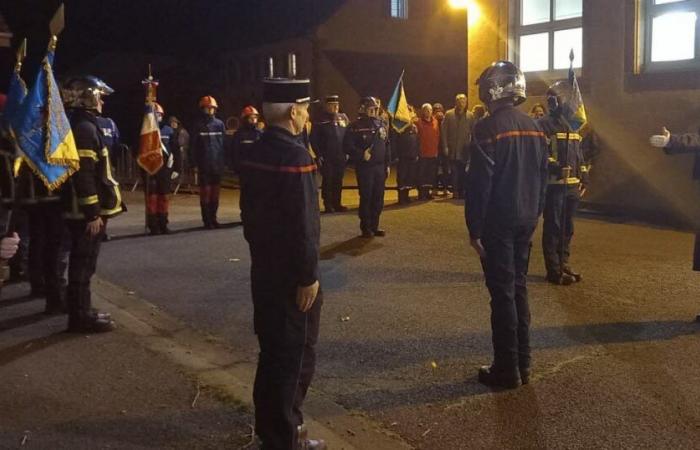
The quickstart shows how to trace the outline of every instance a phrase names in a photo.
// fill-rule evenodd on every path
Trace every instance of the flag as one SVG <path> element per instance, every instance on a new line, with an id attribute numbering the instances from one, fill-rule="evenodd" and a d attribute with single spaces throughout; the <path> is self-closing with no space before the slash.
<path id="1" fill-rule="evenodd" d="M 27 95 L 27 88 L 25 83 L 20 74 L 21 69 L 26 50 L 26 39 L 24 39 L 20 45 L 17 54 L 16 64 L 10 79 L 5 108 L 3 112 L 3 122 L 0 126 L 3 126 L 5 130 L 12 133 L 12 122 L 16 121 L 21 106 Z"/>
<path id="2" fill-rule="evenodd" d="M 164 164 L 161 138 L 157 120 L 155 114 L 154 104 L 150 102 L 146 104 L 146 108 L 141 130 L 140 137 L 138 157 L 137 161 L 140 167 L 144 169 L 149 175 L 154 175 Z"/>
<path id="3" fill-rule="evenodd" d="M 54 77 L 52 66 L 54 58 L 55 36 L 48 52 L 43 60 L 32 89 L 28 91 L 18 111 L 11 120 L 12 131 L 22 159 L 43 182 L 49 190 L 55 190 L 79 168 L 79 157 L 72 131 L 64 109 L 57 83 Z"/>
<path id="4" fill-rule="evenodd" d="M 403 83 L 403 79 L 404 71 L 402 73 L 387 106 L 387 110 L 392 118 L 392 126 L 396 131 L 400 133 L 406 130 L 411 124 L 411 115 L 409 110 Z"/>
<path id="5" fill-rule="evenodd" d="M 572 49 L 569 56 L 571 63 L 568 77 L 571 88 L 571 97 L 568 103 L 570 110 L 567 115 L 567 120 L 572 130 L 577 131 L 581 129 L 587 122 L 587 118 L 584 103 L 573 66 L 574 54 Z"/>

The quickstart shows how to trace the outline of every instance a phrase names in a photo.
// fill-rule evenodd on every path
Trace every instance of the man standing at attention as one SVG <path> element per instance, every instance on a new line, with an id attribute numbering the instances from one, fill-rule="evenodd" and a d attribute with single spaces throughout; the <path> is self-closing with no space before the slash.
<path id="1" fill-rule="evenodd" d="M 260 350 L 254 387 L 255 431 L 264 449 L 285 450 L 326 449 L 324 441 L 307 439 L 301 408 L 315 370 L 315 346 L 318 336 L 322 298 L 319 288 L 319 252 L 320 216 L 315 178 L 316 165 L 300 137 L 309 118 L 310 80 L 270 79 L 264 81 L 263 112 L 269 126 L 257 143 L 243 150 L 240 163 L 241 191 L 240 206 L 245 238 L 249 244 L 251 256 L 251 280 L 254 309 L 254 328 L 258 338 Z"/>

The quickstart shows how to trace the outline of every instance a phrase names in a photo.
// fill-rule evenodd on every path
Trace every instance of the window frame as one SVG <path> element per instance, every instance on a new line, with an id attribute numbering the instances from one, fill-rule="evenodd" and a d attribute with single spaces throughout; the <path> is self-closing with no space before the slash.
<path id="1" fill-rule="evenodd" d="M 407 20 L 409 16 L 408 0 L 389 0 L 388 9 L 388 14 L 389 18 L 396 20 Z M 395 7 L 396 5 L 396 16 L 394 13 Z"/>
<path id="2" fill-rule="evenodd" d="M 640 44 L 643 50 L 640 52 L 641 60 L 641 72 L 647 72 L 651 73 L 660 72 L 665 72 L 682 71 L 700 68 L 700 0 L 682 0 L 682 1 L 658 5 L 654 4 L 655 0 L 642 0 L 644 10 L 640 16 Z M 651 60 L 653 31 L 653 18 L 672 12 L 695 12 L 697 17 L 695 28 L 695 57 L 692 59 L 668 61 L 658 61 L 654 62 Z"/>
<path id="3" fill-rule="evenodd" d="M 581 28 L 582 32 L 582 42 L 581 67 L 574 68 L 576 72 L 580 73 L 585 64 L 583 56 L 583 48 L 585 40 L 584 16 L 585 14 L 585 0 L 582 0 L 582 13 L 580 17 L 556 20 L 556 0 L 550 0 L 550 20 L 546 22 L 526 25 L 522 25 L 524 8 L 522 6 L 523 0 L 511 0 L 511 25 L 512 33 L 510 33 L 509 40 L 512 51 L 510 52 L 512 60 L 519 66 L 521 66 L 520 54 L 520 41 L 522 36 L 546 33 L 548 34 L 548 69 L 544 70 L 526 72 L 526 76 L 545 78 L 565 77 L 569 69 L 554 69 L 554 36 L 556 32 L 566 30 Z"/>

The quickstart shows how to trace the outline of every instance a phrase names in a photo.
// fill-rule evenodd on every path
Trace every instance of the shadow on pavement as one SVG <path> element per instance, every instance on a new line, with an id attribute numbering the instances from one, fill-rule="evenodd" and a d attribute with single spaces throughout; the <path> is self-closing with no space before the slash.
<path id="1" fill-rule="evenodd" d="M 16 344 L 12 346 L 0 349 L 0 367 L 4 366 L 16 360 L 35 352 L 41 351 L 52 346 L 66 341 L 85 336 L 80 334 L 60 332 L 26 341 Z M 42 314 L 43 317 L 49 317 Z"/>
<path id="2" fill-rule="evenodd" d="M 146 232 L 138 233 L 120 235 L 111 235 L 108 242 L 125 240 L 130 239 L 146 237 L 159 237 L 157 236 L 152 236 Z M 175 229 L 171 230 L 169 234 L 159 236 L 170 236 L 180 234 L 190 233 L 194 232 L 217 231 L 215 230 L 207 230 L 202 226 L 198 226 L 196 227 L 187 228 L 179 229 Z M 242 225 L 242 222 L 233 222 L 221 224 L 218 230 L 233 228 L 235 228 Z"/>
<path id="3" fill-rule="evenodd" d="M 30 325 L 41 321 L 46 320 L 52 317 L 41 312 L 37 313 L 31 314 L 23 316 L 15 317 L 1 321 L 0 322 L 0 332 L 7 331 L 12 329 Z"/>
<path id="4" fill-rule="evenodd" d="M 0 300 L 0 309 L 10 307 L 21 304 L 26 303 L 37 301 L 45 301 L 41 297 L 37 297 L 28 295 L 22 295 L 22 296 Z"/>
<path id="5" fill-rule="evenodd" d="M 421 336 L 403 339 L 395 339 L 329 340 L 324 339 L 321 344 L 319 360 L 334 367 L 339 365 L 346 366 L 348 358 L 355 358 L 356 362 L 348 375 L 353 377 L 355 369 L 360 374 L 379 374 L 408 366 L 427 365 L 432 361 L 451 361 L 482 357 L 491 352 L 491 337 L 489 332 L 475 332 L 465 334 L 439 337 Z M 546 349 L 569 348 L 585 345 L 602 345 L 635 342 L 648 342 L 668 340 L 687 335 L 700 335 L 700 324 L 693 322 L 669 321 L 651 321 L 647 322 L 621 322 L 554 327 L 535 328 L 531 329 L 531 344 L 535 357 L 538 350 Z"/>
<path id="6" fill-rule="evenodd" d="M 338 254 L 342 254 L 354 257 L 361 256 L 375 250 L 382 248 L 384 246 L 375 239 L 371 239 L 363 238 L 358 236 L 342 242 L 331 244 L 320 249 L 320 260 L 333 260 Z"/>

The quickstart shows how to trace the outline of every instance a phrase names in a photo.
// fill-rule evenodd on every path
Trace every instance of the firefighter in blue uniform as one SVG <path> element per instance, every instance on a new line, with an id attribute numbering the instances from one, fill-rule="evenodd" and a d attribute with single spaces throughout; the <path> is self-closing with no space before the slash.
<path id="1" fill-rule="evenodd" d="M 80 168 L 61 188 L 65 212 L 66 225 L 71 236 L 71 242 L 66 299 L 69 315 L 68 332 L 100 332 L 111 331 L 114 325 L 110 315 L 93 310 L 91 306 L 90 280 L 95 271 L 104 229 L 104 220 L 122 213 L 122 202 L 119 186 L 112 174 L 108 151 L 96 120 L 98 104 L 104 97 L 114 91 L 101 80 L 91 76 L 79 76 L 67 80 L 62 87 L 62 94 L 80 158 Z"/>
<path id="2" fill-rule="evenodd" d="M 141 171 L 144 179 L 146 200 L 146 223 L 151 235 L 169 234 L 170 230 L 168 226 L 169 220 L 169 196 L 171 192 L 171 181 L 177 179 L 181 170 L 181 154 L 178 143 L 174 136 L 174 129 L 167 124 L 163 124 L 164 110 L 160 104 L 154 103 L 157 122 L 162 125 L 160 129 L 163 159 L 163 166 L 153 175 L 148 175 L 145 171 Z"/>
<path id="3" fill-rule="evenodd" d="M 366 97 L 361 100 L 358 119 L 351 124 L 344 138 L 344 150 L 355 163 L 360 197 L 359 211 L 361 236 L 365 238 L 376 236 L 385 237 L 385 231 L 379 228 L 379 221 L 384 203 L 384 197 L 385 181 L 389 174 L 389 165 L 391 160 L 388 129 L 386 124 L 379 116 L 380 101 L 373 97 Z"/>
<path id="4" fill-rule="evenodd" d="M 261 346 L 254 387 L 255 419 L 255 432 L 262 442 L 262 449 L 287 450 L 326 448 L 324 442 L 307 438 L 301 407 L 315 371 L 315 346 L 318 335 L 322 300 L 319 288 L 319 246 L 320 224 L 316 179 L 316 165 L 300 137 L 307 119 L 310 100 L 308 80 L 271 79 L 264 82 L 263 110 L 268 126 L 260 140 L 241 154 L 241 195 L 240 206 L 245 238 L 249 244 L 252 262 L 251 280 L 254 309 L 254 328 Z"/>
<path id="5" fill-rule="evenodd" d="M 254 145 L 261 137 L 262 131 L 258 129 L 259 112 L 255 107 L 249 105 L 243 108 L 240 118 L 241 124 L 232 137 L 231 146 L 231 153 L 232 165 L 235 172 L 240 173 L 240 168 L 239 164 L 241 155 L 250 147 Z"/>
<path id="6" fill-rule="evenodd" d="M 674 134 L 664 127 L 661 135 L 655 135 L 650 138 L 650 144 L 655 147 L 663 149 L 665 153 L 669 155 L 688 154 L 694 154 L 694 161 L 692 173 L 692 179 L 700 182 L 700 133 Z M 700 271 L 700 228 L 696 233 L 695 237 L 693 267 L 693 271 Z M 700 313 L 695 319 L 700 323 Z"/>
<path id="7" fill-rule="evenodd" d="M 342 189 L 347 157 L 343 147 L 343 142 L 349 122 L 347 115 L 340 112 L 340 100 L 338 95 L 328 95 L 325 100 L 325 110 L 321 118 L 313 125 L 310 137 L 311 145 L 317 155 L 322 176 L 322 196 L 325 212 L 343 212 L 348 209 L 342 205 Z"/>
<path id="8" fill-rule="evenodd" d="M 533 120 L 515 107 L 526 99 L 526 88 L 524 75 L 514 64 L 500 60 L 487 68 L 478 79 L 479 97 L 489 110 L 490 115 L 476 124 L 471 152 L 471 165 L 467 175 L 467 197 L 465 212 L 471 243 L 481 259 L 487 286 L 491 296 L 491 320 L 494 357 L 492 365 L 482 367 L 478 374 L 480 382 L 493 387 L 512 388 L 529 382 L 530 368 L 529 324 L 530 318 L 526 280 L 533 234 L 544 204 L 547 175 L 547 151 L 544 133 Z"/>
<path id="9" fill-rule="evenodd" d="M 217 217 L 221 179 L 226 162 L 226 155 L 224 143 L 225 127 L 224 123 L 215 116 L 218 106 L 214 97 L 206 96 L 200 99 L 199 106 L 202 114 L 192 130 L 190 148 L 192 153 L 193 163 L 197 170 L 199 181 L 201 215 L 205 229 L 219 228 Z"/>
<path id="10" fill-rule="evenodd" d="M 548 90 L 547 96 L 549 115 L 539 119 L 538 123 L 549 140 L 549 174 L 544 213 L 544 220 L 542 241 L 547 281 L 559 285 L 569 285 L 582 279 L 581 275 L 569 265 L 571 241 L 574 233 L 574 217 L 579 201 L 587 186 L 590 166 L 585 161 L 581 146 L 582 138 L 580 134 L 572 129 L 564 117 L 570 97 L 571 83 L 567 80 L 555 82 Z"/>

